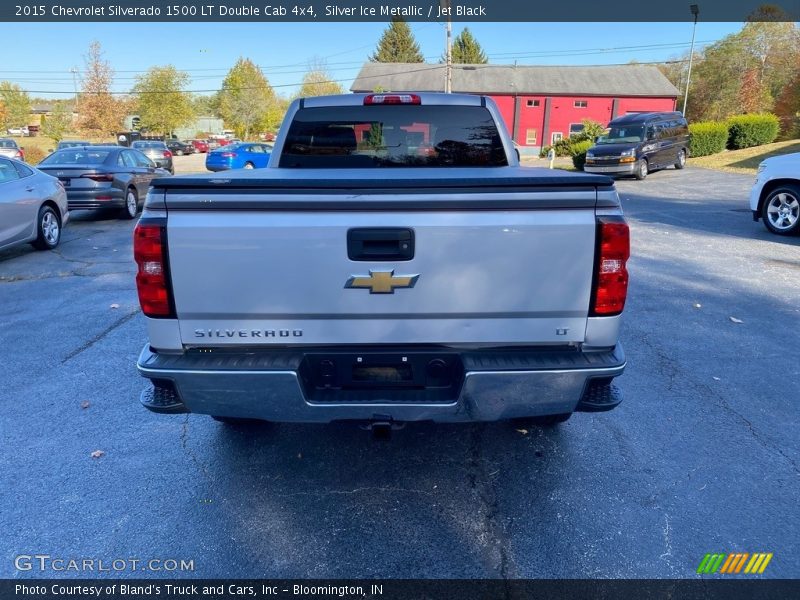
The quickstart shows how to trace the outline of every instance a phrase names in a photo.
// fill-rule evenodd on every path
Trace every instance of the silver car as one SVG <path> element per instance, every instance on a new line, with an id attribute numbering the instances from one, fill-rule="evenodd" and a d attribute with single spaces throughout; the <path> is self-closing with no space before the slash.
<path id="1" fill-rule="evenodd" d="M 24 154 L 22 149 L 20 148 L 15 140 L 8 138 L 0 138 L 0 156 L 4 157 L 13 158 L 19 160 L 24 160 Z"/>
<path id="2" fill-rule="evenodd" d="M 46 250 L 55 248 L 60 241 L 62 228 L 67 222 L 69 217 L 66 193 L 59 180 L 17 160 L 0 157 L 0 250 L 14 245 L 29 242 L 38 249 Z"/>

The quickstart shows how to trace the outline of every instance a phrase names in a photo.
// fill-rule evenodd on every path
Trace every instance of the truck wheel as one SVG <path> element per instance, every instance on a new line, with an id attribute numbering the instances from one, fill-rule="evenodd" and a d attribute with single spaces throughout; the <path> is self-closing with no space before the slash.
<path id="1" fill-rule="evenodd" d="M 43 250 L 51 250 L 58 246 L 61 234 L 61 227 L 60 220 L 52 207 L 45 205 L 40 208 L 37 221 L 37 239 L 31 243 L 36 249 Z"/>
<path id="2" fill-rule="evenodd" d="M 529 417 L 512 419 L 511 422 L 516 427 L 551 427 L 567 421 L 572 416 L 572 412 L 538 417 Z"/>
<path id="3" fill-rule="evenodd" d="M 762 204 L 762 217 L 764 224 L 770 232 L 780 235 L 795 235 L 800 234 L 800 186 L 788 184 L 771 191 Z"/>
<path id="4" fill-rule="evenodd" d="M 684 168 L 686 164 L 686 149 L 681 149 L 678 154 L 677 159 L 674 165 L 676 169 L 680 170 Z"/>
<path id="5" fill-rule="evenodd" d="M 648 168 L 648 164 L 646 159 L 640 159 L 635 174 L 635 178 L 640 181 L 645 179 L 647 176 L 649 171 Z"/>

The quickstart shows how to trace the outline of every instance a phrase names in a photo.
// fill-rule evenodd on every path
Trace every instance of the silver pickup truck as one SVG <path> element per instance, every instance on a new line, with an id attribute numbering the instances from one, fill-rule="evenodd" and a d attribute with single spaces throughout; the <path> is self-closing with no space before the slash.
<path id="1" fill-rule="evenodd" d="M 575 411 L 609 410 L 622 400 L 611 380 L 623 372 L 626 360 L 618 338 L 628 281 L 629 233 L 612 180 L 602 176 L 522 167 L 494 102 L 481 96 L 424 93 L 350 95 L 301 99 L 290 105 L 267 169 L 155 179 L 134 235 L 138 293 L 150 337 L 138 360 L 139 373 L 151 381 L 140 401 L 153 412 L 199 412 L 227 422 L 245 419 L 303 422 L 358 420 L 382 426 L 411 421 L 464 422 L 524 418 L 547 424 L 565 420 Z"/>

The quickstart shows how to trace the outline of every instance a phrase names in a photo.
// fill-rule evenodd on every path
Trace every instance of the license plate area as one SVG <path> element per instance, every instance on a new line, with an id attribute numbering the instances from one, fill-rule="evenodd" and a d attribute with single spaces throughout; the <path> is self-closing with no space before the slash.
<path id="1" fill-rule="evenodd" d="M 362 352 L 327 352 L 306 354 L 299 369 L 299 374 L 307 399 L 313 402 L 454 402 L 458 397 L 464 377 L 464 368 L 459 354 L 446 351 L 424 351 L 394 352 L 366 351 Z"/>

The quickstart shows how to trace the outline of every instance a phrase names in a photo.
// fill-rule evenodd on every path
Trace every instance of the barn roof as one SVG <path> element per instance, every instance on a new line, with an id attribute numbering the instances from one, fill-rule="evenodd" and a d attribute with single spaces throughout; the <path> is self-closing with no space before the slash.
<path id="1" fill-rule="evenodd" d="M 497 65 L 460 65 L 453 65 L 452 78 L 452 92 L 495 94 L 618 96 L 646 96 L 677 97 L 680 91 L 654 66 L 636 65 L 614 66 L 559 66 Z M 379 89 L 386 91 L 444 91 L 445 65 L 422 63 L 387 63 L 369 62 L 364 64 L 350 89 L 354 92 L 367 92 Z"/>

